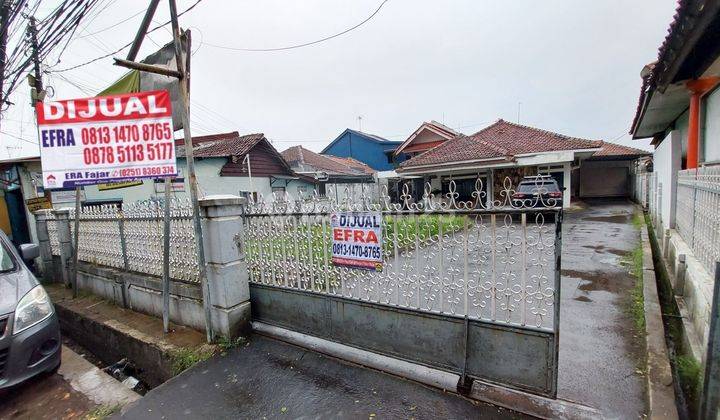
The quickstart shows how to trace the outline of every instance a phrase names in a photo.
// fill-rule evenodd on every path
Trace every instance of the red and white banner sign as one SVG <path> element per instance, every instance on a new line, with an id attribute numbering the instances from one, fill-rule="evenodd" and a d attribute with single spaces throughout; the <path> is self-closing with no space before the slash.
<path id="1" fill-rule="evenodd" d="M 42 103 L 36 105 L 38 120 L 44 188 L 63 188 L 112 182 L 176 176 L 177 172 L 172 124 L 172 113 L 170 97 L 167 91 L 150 91 L 144 92 Z"/>
<path id="2" fill-rule="evenodd" d="M 382 271 L 383 267 L 382 216 L 381 212 L 338 212 L 331 215 L 332 243 L 332 263 L 337 266 L 369 270 Z"/>

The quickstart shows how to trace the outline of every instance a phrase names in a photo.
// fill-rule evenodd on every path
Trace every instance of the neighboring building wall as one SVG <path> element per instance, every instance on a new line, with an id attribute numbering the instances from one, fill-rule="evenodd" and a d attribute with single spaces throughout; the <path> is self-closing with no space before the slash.
<path id="1" fill-rule="evenodd" d="M 706 96 L 703 102 L 704 120 L 704 128 L 701 141 L 702 153 L 701 160 L 706 163 L 720 163 L 720 88 L 717 88 Z"/>
<path id="2" fill-rule="evenodd" d="M 194 162 L 199 186 L 199 196 L 204 196 L 220 194 L 229 194 L 238 195 L 242 191 L 253 191 L 266 197 L 271 196 L 270 178 L 253 176 L 251 181 L 248 177 L 221 176 L 220 172 L 227 159 L 223 158 L 213 158 L 211 159 L 198 159 Z M 155 183 L 151 180 L 145 180 L 141 186 L 137 186 L 114 190 L 99 191 L 97 186 L 89 186 L 85 187 L 86 200 L 106 200 L 121 199 L 126 203 L 153 198 L 162 198 L 165 190 L 155 191 Z M 186 165 L 184 159 L 178 159 L 178 167 L 182 170 L 184 181 L 184 191 L 178 191 L 172 192 L 173 198 L 189 198 L 189 181 L 186 175 Z"/>
<path id="3" fill-rule="evenodd" d="M 392 170 L 394 167 L 393 163 L 388 161 L 388 157 L 385 151 L 396 147 L 400 144 L 389 143 L 385 144 L 370 140 L 363 136 L 350 131 L 346 131 L 339 140 L 336 141 L 325 150 L 323 154 L 341 157 L 351 157 L 366 164 L 377 171 Z"/>
<path id="4" fill-rule="evenodd" d="M 663 229 L 675 229 L 676 200 L 675 200 L 677 188 L 677 173 L 681 168 L 681 156 L 682 152 L 681 139 L 681 132 L 678 130 L 672 130 L 658 146 L 653 155 L 653 163 L 658 185 L 661 186 L 661 201 L 659 205 Z"/>

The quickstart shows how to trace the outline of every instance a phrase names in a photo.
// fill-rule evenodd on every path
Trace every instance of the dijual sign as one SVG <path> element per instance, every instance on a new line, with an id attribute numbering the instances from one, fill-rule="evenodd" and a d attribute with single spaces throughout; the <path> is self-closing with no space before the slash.
<path id="1" fill-rule="evenodd" d="M 380 212 L 339 212 L 331 214 L 332 244 L 332 261 L 334 265 L 352 268 L 381 271 L 383 267 L 382 236 L 382 216 Z"/>
<path id="2" fill-rule="evenodd" d="M 168 91 L 150 91 L 134 93 L 42 103 L 36 105 L 40 141 L 43 184 L 45 188 L 64 188 L 113 182 L 176 176 L 177 172 L 172 124 L 172 113 L 170 97 Z"/>

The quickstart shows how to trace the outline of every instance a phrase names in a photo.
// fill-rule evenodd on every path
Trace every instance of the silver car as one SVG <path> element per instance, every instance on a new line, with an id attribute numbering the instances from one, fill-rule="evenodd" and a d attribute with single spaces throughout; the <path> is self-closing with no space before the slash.
<path id="1" fill-rule="evenodd" d="M 27 267 L 23 261 L 30 261 L 39 255 L 39 247 L 34 244 L 21 245 L 19 254 L 11 244 L 6 235 L 0 231 L 0 389 L 11 387 L 41 373 L 55 371 L 59 368 L 61 355 L 61 341 L 58 320 L 53 306 L 47 293 Z"/>

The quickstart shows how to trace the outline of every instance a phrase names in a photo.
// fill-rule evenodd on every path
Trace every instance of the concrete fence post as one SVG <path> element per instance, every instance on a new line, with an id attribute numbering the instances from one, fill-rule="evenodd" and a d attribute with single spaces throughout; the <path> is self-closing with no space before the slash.
<path id="1" fill-rule="evenodd" d="M 56 220 L 60 250 L 60 257 L 63 283 L 68 287 L 70 287 L 71 271 L 73 247 L 71 241 L 70 218 L 69 220 L 70 209 L 60 209 L 54 211 Z"/>
<path id="2" fill-rule="evenodd" d="M 684 294 L 685 278 L 687 269 L 686 260 L 686 254 L 678 254 L 678 261 L 675 275 L 676 279 L 675 278 L 674 294 L 677 296 L 683 296 Z"/>
<path id="3" fill-rule="evenodd" d="M 49 233 L 47 225 L 47 221 L 50 216 L 50 210 L 44 209 L 35 212 L 36 226 L 36 231 L 39 244 L 40 258 L 39 257 L 40 262 L 39 266 L 43 277 L 48 281 L 51 279 L 53 273 L 52 266 L 52 251 L 50 241 Z"/>
<path id="4" fill-rule="evenodd" d="M 207 278 L 210 294 L 213 328 L 215 332 L 230 338 L 248 334 L 250 330 L 250 307 L 249 278 L 244 250 L 240 245 L 244 238 L 244 215 L 247 199 L 235 196 L 224 195 L 222 196 L 212 196 L 199 200 L 201 209 L 205 255 L 207 266 Z"/>
<path id="5" fill-rule="evenodd" d="M 663 257 L 667 260 L 669 256 L 669 246 L 671 234 L 670 229 L 665 229 L 663 237 L 662 249 Z"/>

